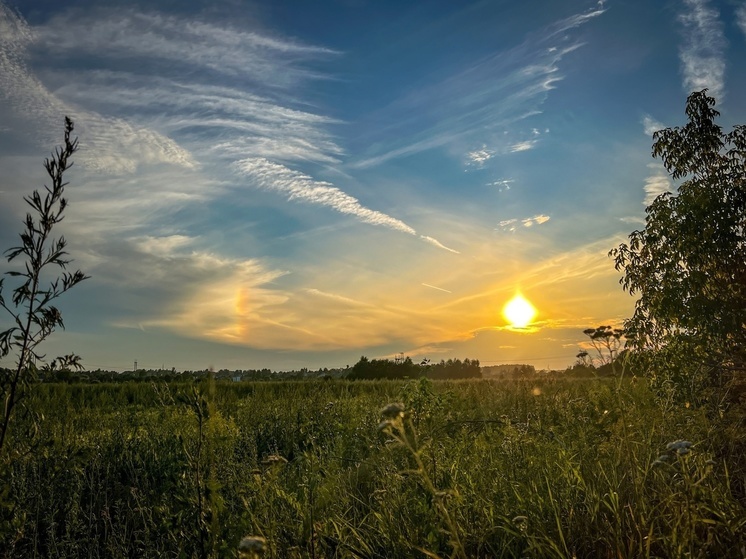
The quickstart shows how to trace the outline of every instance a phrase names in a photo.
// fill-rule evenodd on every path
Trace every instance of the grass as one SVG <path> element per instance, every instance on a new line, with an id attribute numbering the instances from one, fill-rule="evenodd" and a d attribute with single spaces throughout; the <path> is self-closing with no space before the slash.
<path id="1" fill-rule="evenodd" d="M 239 544 L 246 536 L 242 556 L 287 557 L 554 557 L 561 558 L 746 557 L 746 439 L 743 408 L 732 407 L 722 410 L 658 404 L 643 382 L 535 380 L 531 381 L 353 382 L 341 381 L 190 384 L 36 385 L 29 405 L 43 415 L 32 451 L 9 465 L 4 486 L 0 548 L 9 557 L 237 557 Z M 391 402 L 401 402 L 403 410 L 383 419 L 380 411 Z M 689 441 L 690 445 L 667 448 L 674 441 Z"/>

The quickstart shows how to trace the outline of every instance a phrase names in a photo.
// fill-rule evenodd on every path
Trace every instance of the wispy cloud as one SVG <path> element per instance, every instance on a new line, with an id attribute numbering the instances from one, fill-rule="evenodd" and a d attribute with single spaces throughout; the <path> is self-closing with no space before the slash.
<path id="1" fill-rule="evenodd" d="M 78 104 L 101 106 L 102 110 L 126 113 L 132 119 L 138 119 L 155 112 L 159 115 L 156 119 L 150 118 L 149 122 L 168 134 L 182 139 L 198 157 L 209 159 L 218 158 L 232 160 L 250 155 L 268 157 L 282 161 L 306 161 L 328 164 L 337 163 L 343 151 L 333 140 L 326 129 L 328 125 L 338 123 L 334 119 L 281 104 L 273 98 L 245 91 L 233 86 L 184 82 L 164 77 L 145 77 L 125 72 L 99 72 L 86 75 L 87 87 L 82 89 L 69 85 L 59 87 L 56 93 Z M 209 137 L 210 142 L 199 141 Z"/>
<path id="2" fill-rule="evenodd" d="M 663 165 L 659 163 L 649 163 L 648 166 L 652 174 L 646 178 L 644 188 L 645 196 L 643 204 L 647 207 L 661 194 L 674 192 L 673 185 Z"/>
<path id="3" fill-rule="evenodd" d="M 745 36 L 746 34 L 746 4 L 743 4 L 736 9 L 736 17 L 737 23 L 741 29 Z"/>
<path id="4" fill-rule="evenodd" d="M 191 168 L 196 166 L 191 154 L 172 140 L 148 128 L 131 124 L 120 118 L 103 116 L 67 103 L 51 92 L 28 68 L 29 50 L 42 36 L 37 29 L 31 29 L 26 22 L 4 5 L 0 3 L 0 84 L 0 91 L 19 116 L 33 123 L 32 134 L 40 145 L 56 142 L 63 115 L 70 115 L 78 126 L 78 131 L 83 137 L 78 161 L 95 169 L 119 173 L 133 171 L 140 163 L 168 163 Z"/>
<path id="5" fill-rule="evenodd" d="M 495 151 L 488 149 L 486 145 L 483 145 L 481 149 L 473 151 L 467 153 L 467 164 L 475 166 L 478 168 L 483 168 L 486 162 L 495 156 Z"/>
<path id="6" fill-rule="evenodd" d="M 526 151 L 533 149 L 537 145 L 537 140 L 530 140 L 526 141 L 519 142 L 514 144 L 509 147 L 509 151 L 512 153 Z"/>
<path id="7" fill-rule="evenodd" d="M 246 78 L 274 86 L 287 87 L 300 80 L 321 75 L 295 63 L 300 59 L 336 54 L 332 50 L 206 22 L 155 13 L 147 13 L 130 10 L 99 9 L 91 11 L 65 12 L 38 29 L 38 46 L 53 55 L 80 54 L 91 54 L 124 60 L 128 59 L 145 58 L 192 69 L 196 67 L 220 74 Z"/>
<path id="8" fill-rule="evenodd" d="M 416 230 L 402 221 L 386 214 L 363 206 L 357 199 L 344 192 L 329 182 L 318 181 L 307 175 L 263 158 L 250 158 L 237 161 L 233 167 L 240 173 L 251 180 L 257 187 L 286 195 L 288 200 L 297 200 L 312 204 L 325 206 L 333 209 L 340 213 L 353 216 L 361 222 L 384 227 L 407 234 L 417 236 Z M 447 247 L 432 237 L 419 235 L 421 239 L 442 249 L 452 252 L 458 252 Z"/>
<path id="9" fill-rule="evenodd" d="M 397 124 L 371 134 L 370 143 L 374 147 L 364 156 L 352 163 L 352 167 L 363 168 L 378 165 L 386 161 L 439 147 L 486 145 L 494 153 L 510 152 L 510 147 L 529 149 L 533 144 L 512 141 L 506 144 L 501 133 L 506 126 L 541 113 L 542 106 L 550 91 L 562 80 L 561 65 L 564 58 L 583 44 L 573 36 L 572 31 L 604 13 L 605 9 L 601 4 L 592 9 L 555 22 L 537 33 L 529 35 L 521 44 L 465 64 L 464 69 L 442 81 L 420 88 L 416 92 L 401 98 L 371 117 Z M 479 149 L 467 148 L 459 153 L 468 153 L 467 159 L 474 158 L 484 164 L 486 154 Z M 385 133 L 387 141 L 381 142 Z M 401 138 L 392 142 L 391 137 Z"/>
<path id="10" fill-rule="evenodd" d="M 535 225 L 540 225 L 547 222 L 551 219 L 550 217 L 542 214 L 540 214 L 533 217 L 521 220 L 522 225 L 525 227 L 531 227 Z"/>
<path id="11" fill-rule="evenodd" d="M 498 228 L 504 231 L 511 232 L 515 232 L 520 225 L 526 228 L 530 228 L 536 225 L 540 225 L 545 223 L 551 219 L 550 217 L 542 214 L 539 214 L 535 216 L 527 218 L 513 218 L 501 221 L 498 224 Z"/>
<path id="12" fill-rule="evenodd" d="M 618 219 L 625 224 L 644 225 L 645 223 L 645 218 L 638 216 L 624 216 Z"/>
<path id="13" fill-rule="evenodd" d="M 0 89 L 18 114 L 33 122 L 39 145 L 55 141 L 61 115 L 70 115 L 76 122 L 82 145 L 78 161 L 95 170 L 117 174 L 133 173 L 142 165 L 169 163 L 191 168 L 220 159 L 232 160 L 259 155 L 280 161 L 308 161 L 326 164 L 338 163 L 342 150 L 326 130 L 335 120 L 308 111 L 296 97 L 301 82 L 326 77 L 312 69 L 314 62 L 337 54 L 329 49 L 181 17 L 110 8 L 99 8 L 86 12 L 71 10 L 54 17 L 42 26 L 32 27 L 0 2 Z M 94 67 L 69 63 L 81 55 L 94 57 L 102 63 Z"/>
<path id="14" fill-rule="evenodd" d="M 726 43 L 719 12 L 708 0 L 683 0 L 687 10 L 680 15 L 679 20 L 683 26 L 682 43 L 679 52 L 683 75 L 683 85 L 686 92 L 708 88 L 710 94 L 721 100 L 724 94 L 725 76 L 725 64 L 724 51 Z"/>
<path id="15" fill-rule="evenodd" d="M 439 248 L 455 254 L 460 254 L 460 252 L 456 250 L 446 246 L 440 242 L 436 239 L 432 237 L 424 235 L 420 235 L 421 239 L 430 244 Z"/>
<path id="16" fill-rule="evenodd" d="M 498 188 L 498 192 L 502 192 L 510 190 L 512 184 L 516 181 L 513 179 L 502 179 L 494 181 L 487 184 L 489 186 L 494 186 Z"/>
<path id="17" fill-rule="evenodd" d="M 653 118 L 649 115 L 644 115 L 642 122 L 644 130 L 645 135 L 649 137 L 653 135 L 656 131 L 662 130 L 667 127 L 661 123 Z"/>

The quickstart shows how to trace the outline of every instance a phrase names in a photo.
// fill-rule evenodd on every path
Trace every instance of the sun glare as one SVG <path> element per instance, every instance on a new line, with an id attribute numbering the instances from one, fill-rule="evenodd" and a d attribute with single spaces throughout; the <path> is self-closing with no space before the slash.
<path id="1" fill-rule="evenodd" d="M 518 292 L 503 308 L 503 315 L 513 328 L 525 328 L 529 325 L 536 315 L 537 311 L 530 302 Z"/>

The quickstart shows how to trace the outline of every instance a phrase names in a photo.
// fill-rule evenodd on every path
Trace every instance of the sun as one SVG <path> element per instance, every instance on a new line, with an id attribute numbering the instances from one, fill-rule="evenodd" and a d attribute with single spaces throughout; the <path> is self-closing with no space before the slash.
<path id="1" fill-rule="evenodd" d="M 525 328 L 529 325 L 536 315 L 537 311 L 531 303 L 518 292 L 511 300 L 507 302 L 503 309 L 503 315 L 513 328 Z"/>

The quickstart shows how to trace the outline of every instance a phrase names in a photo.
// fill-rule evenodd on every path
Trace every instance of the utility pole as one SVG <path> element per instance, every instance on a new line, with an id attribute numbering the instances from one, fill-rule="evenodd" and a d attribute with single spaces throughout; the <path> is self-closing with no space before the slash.
<path id="1" fill-rule="evenodd" d="M 137 373 L 137 360 L 135 360 L 134 363 L 134 367 L 133 372 Z"/>

